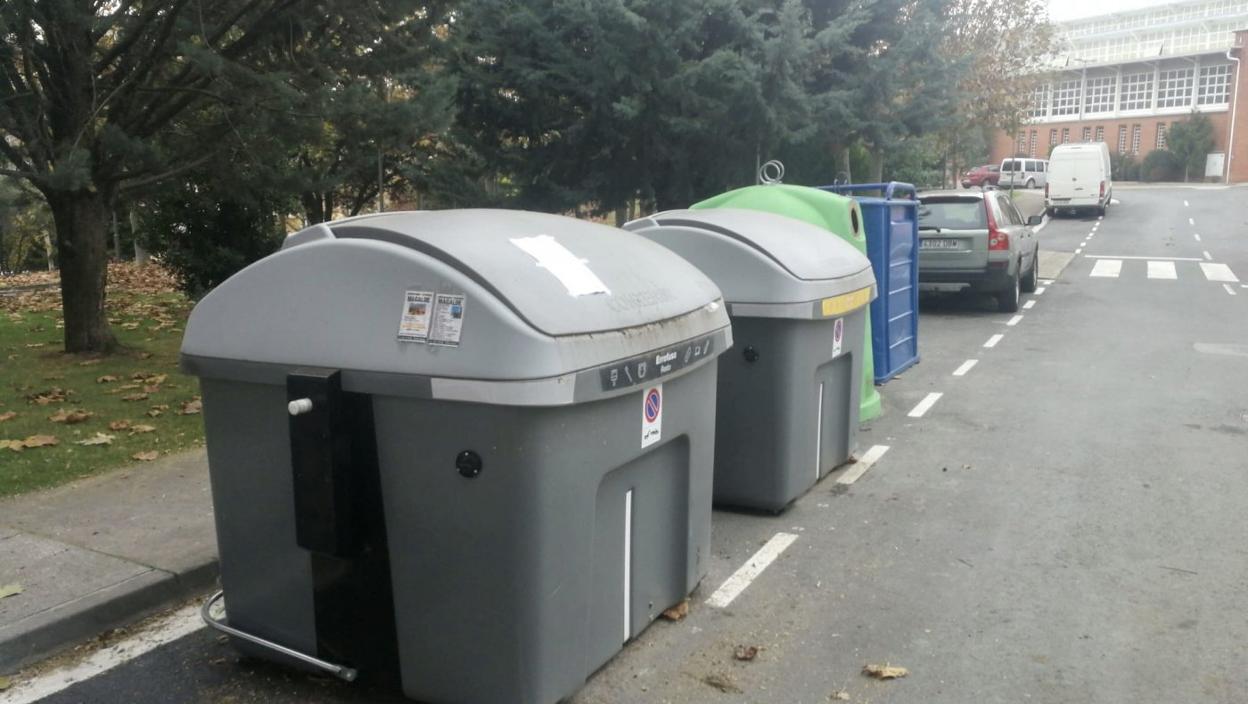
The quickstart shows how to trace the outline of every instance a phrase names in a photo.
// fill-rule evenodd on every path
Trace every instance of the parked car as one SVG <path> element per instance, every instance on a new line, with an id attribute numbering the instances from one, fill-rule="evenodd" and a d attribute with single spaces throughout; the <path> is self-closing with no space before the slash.
<path id="1" fill-rule="evenodd" d="M 1020 158 L 1006 158 L 1001 162 L 998 186 L 1002 188 L 1010 187 L 1043 188 L 1048 181 L 1048 161 L 1042 159 Z"/>
<path id="2" fill-rule="evenodd" d="M 1020 292 L 1034 292 L 1038 279 L 1038 239 L 1032 228 L 1042 221 L 1040 214 L 1024 219 L 1005 191 L 983 191 L 938 191 L 920 194 L 918 216 L 919 244 L 919 283 L 965 284 L 973 290 L 991 293 L 997 298 L 999 309 L 1004 312 L 1018 311 Z"/>
<path id="3" fill-rule="evenodd" d="M 961 180 L 962 188 L 980 187 L 986 185 L 997 185 L 1000 173 L 1000 166 L 993 164 L 989 164 L 975 167 L 965 172 Z"/>
<path id="4" fill-rule="evenodd" d="M 1045 190 L 1047 208 L 1050 216 L 1060 209 L 1090 209 L 1103 216 L 1112 198 L 1112 173 L 1108 146 L 1103 142 L 1092 143 L 1064 144 L 1055 147 L 1050 158 L 1050 178 Z"/>

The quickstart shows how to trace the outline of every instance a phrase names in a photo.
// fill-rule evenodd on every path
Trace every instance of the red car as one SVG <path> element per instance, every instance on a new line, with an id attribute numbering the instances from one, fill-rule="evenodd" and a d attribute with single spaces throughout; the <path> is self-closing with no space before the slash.
<path id="1" fill-rule="evenodd" d="M 962 188 L 979 187 L 985 185 L 996 185 L 1000 177 L 1000 169 L 999 165 L 982 165 L 973 168 L 965 172 L 961 180 Z"/>

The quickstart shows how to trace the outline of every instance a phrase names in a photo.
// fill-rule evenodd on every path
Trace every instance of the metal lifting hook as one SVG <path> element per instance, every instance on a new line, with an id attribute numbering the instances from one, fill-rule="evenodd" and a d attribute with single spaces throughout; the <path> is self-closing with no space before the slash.
<path id="1" fill-rule="evenodd" d="M 773 159 L 764 163 L 759 167 L 758 174 L 759 183 L 770 185 L 781 184 L 785 171 L 784 165 L 778 160 Z"/>

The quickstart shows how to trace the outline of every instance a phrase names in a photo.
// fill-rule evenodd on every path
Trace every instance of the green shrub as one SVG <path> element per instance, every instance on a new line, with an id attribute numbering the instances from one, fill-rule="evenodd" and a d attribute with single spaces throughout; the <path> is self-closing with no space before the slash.
<path id="1" fill-rule="evenodd" d="M 1179 158 L 1173 153 L 1167 150 L 1154 150 L 1145 156 L 1140 168 L 1141 180 L 1155 182 L 1180 180 L 1183 175 L 1183 166 Z"/>

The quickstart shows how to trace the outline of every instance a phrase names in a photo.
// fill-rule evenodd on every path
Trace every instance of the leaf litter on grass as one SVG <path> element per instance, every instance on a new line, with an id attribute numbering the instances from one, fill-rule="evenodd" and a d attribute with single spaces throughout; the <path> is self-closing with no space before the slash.
<path id="1" fill-rule="evenodd" d="M 86 446 L 109 445 L 115 438 L 115 436 L 107 434 L 101 432 L 97 432 L 92 436 L 82 440 L 76 441 L 74 444 Z"/>

